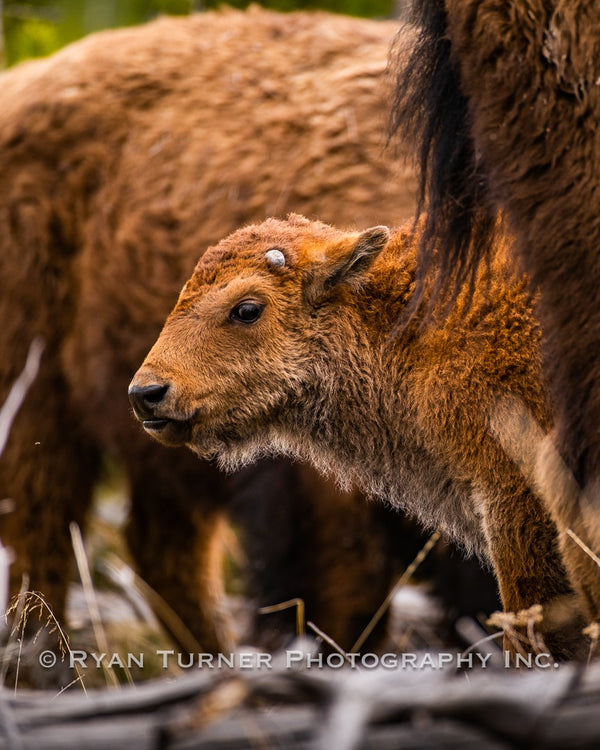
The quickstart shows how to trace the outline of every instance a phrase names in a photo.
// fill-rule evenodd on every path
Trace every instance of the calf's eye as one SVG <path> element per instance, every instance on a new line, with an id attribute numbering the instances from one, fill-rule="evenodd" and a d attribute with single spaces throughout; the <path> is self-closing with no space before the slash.
<path id="1" fill-rule="evenodd" d="M 231 311 L 229 316 L 232 321 L 247 324 L 255 323 L 260 317 L 263 311 L 264 306 L 256 302 L 250 301 L 244 301 L 235 306 Z"/>

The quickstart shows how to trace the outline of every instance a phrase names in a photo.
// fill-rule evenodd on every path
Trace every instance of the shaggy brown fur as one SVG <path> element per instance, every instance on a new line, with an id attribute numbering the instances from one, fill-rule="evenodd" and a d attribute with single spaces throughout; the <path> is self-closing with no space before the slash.
<path id="1" fill-rule="evenodd" d="M 423 250 L 425 262 L 436 244 L 444 258 L 443 277 L 447 279 L 458 265 L 460 276 L 486 252 L 498 208 L 503 210 L 516 240 L 516 252 L 540 296 L 540 314 L 544 332 L 545 365 L 556 413 L 556 444 L 566 467 L 550 448 L 542 458 L 539 481 L 545 483 L 547 503 L 560 529 L 574 528 L 598 553 L 600 549 L 600 236 L 600 85 L 600 2 L 596 0 L 521 0 L 505 4 L 490 0 L 420 0 L 415 3 L 421 38 L 406 68 L 402 53 L 393 127 L 421 145 L 422 205 L 430 211 Z M 574 580 L 580 580 L 594 618 L 600 617 L 600 572 L 570 540 L 564 550 Z"/>
<path id="2" fill-rule="evenodd" d="M 15 498 L 15 512 L 1 517 L 0 538 L 15 550 L 14 585 L 28 572 L 31 587 L 45 593 L 60 620 L 72 561 L 68 522 L 83 524 L 104 453 L 120 457 L 131 488 L 130 544 L 142 576 L 173 606 L 206 651 L 228 650 L 230 641 L 221 612 L 221 526 L 225 510 L 238 496 L 216 470 L 183 452 L 167 455 L 136 427 L 126 397 L 126 385 L 154 339 L 202 250 L 239 224 L 295 208 L 323 218 L 361 225 L 413 213 L 410 173 L 398 174 L 381 155 L 387 96 L 382 76 L 394 26 L 318 13 L 281 15 L 254 9 L 245 14 L 232 11 L 161 20 L 144 27 L 100 34 L 73 45 L 47 60 L 28 63 L 1 75 L 0 89 L 0 403 L 22 367 L 30 340 L 40 334 L 46 343 L 41 372 L 16 422 L 0 464 L 0 496 Z M 330 548 L 336 533 L 323 531 L 325 548 L 313 548 L 315 566 L 328 566 L 304 589 L 309 615 L 347 645 L 357 634 L 348 618 L 363 619 L 378 606 L 391 576 L 390 561 L 382 559 L 377 532 L 359 546 L 351 544 L 336 557 Z M 314 529 L 299 525 L 293 554 L 268 545 L 278 530 L 262 526 L 262 544 L 261 603 L 270 604 L 267 591 L 291 597 L 297 589 L 292 577 L 285 578 L 286 566 L 302 566 Z M 330 530 L 345 527 L 351 540 L 370 522 L 348 510 L 358 501 L 336 496 L 316 478 L 286 467 L 276 486 L 293 487 L 308 510 L 326 493 Z M 243 488 L 248 502 L 264 510 L 264 483 Z M 310 605 L 322 597 L 321 588 L 331 593 L 328 604 Z M 286 502 L 287 495 L 274 489 L 272 501 Z M 240 513 L 250 530 L 249 513 Z"/>
<path id="3" fill-rule="evenodd" d="M 166 445 L 187 445 L 203 458 L 214 458 L 231 469 L 267 452 L 290 454 L 310 461 L 322 470 L 408 511 L 430 527 L 442 527 L 459 543 L 493 563 L 505 609 L 516 611 L 538 603 L 546 606 L 545 630 L 557 653 L 572 655 L 571 637 L 580 638 L 578 615 L 559 637 L 551 606 L 571 592 L 557 548 L 556 530 L 543 507 L 497 439 L 494 425 L 501 420 L 508 399 L 523 403 L 540 425 L 548 428 L 549 420 L 538 355 L 540 334 L 525 281 L 515 281 L 500 249 L 489 271 L 479 277 L 468 311 L 463 296 L 450 315 L 436 315 L 408 327 L 401 339 L 392 335 L 414 292 L 416 257 L 409 231 L 400 231 L 391 238 L 386 227 L 376 227 L 361 234 L 346 232 L 293 215 L 286 221 L 270 220 L 239 230 L 204 254 L 130 388 L 130 400 L 148 432 Z M 285 263 L 270 263 L 273 247 Z"/>

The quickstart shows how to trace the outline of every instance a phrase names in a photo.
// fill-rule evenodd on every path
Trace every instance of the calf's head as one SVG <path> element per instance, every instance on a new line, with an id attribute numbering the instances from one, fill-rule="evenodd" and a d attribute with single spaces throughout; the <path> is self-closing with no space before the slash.
<path id="1" fill-rule="evenodd" d="M 204 458 L 217 458 L 224 464 L 236 465 L 276 446 L 278 430 L 284 430 L 291 413 L 301 414 L 304 395 L 326 377 L 323 358 L 332 317 L 345 315 L 344 302 L 363 281 L 374 259 L 387 243 L 390 230 L 379 226 L 361 233 L 343 232 L 292 214 L 286 221 L 268 220 L 260 225 L 245 227 L 206 251 L 183 290 L 160 335 L 130 384 L 129 395 L 134 412 L 148 433 L 166 445 L 187 445 Z"/>

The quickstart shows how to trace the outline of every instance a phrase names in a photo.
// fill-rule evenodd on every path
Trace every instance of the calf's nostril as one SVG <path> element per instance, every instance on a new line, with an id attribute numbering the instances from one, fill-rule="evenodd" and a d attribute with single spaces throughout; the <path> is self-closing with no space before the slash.
<path id="1" fill-rule="evenodd" d="M 142 419 L 151 418 L 154 413 L 154 407 L 162 401 L 169 389 L 169 385 L 163 385 L 153 384 L 146 386 L 138 386 L 132 385 L 129 389 L 129 398 L 133 408 L 137 416 Z"/>
<path id="2" fill-rule="evenodd" d="M 150 385 L 142 388 L 142 397 L 147 403 L 154 404 L 161 402 L 168 391 L 169 385 Z"/>

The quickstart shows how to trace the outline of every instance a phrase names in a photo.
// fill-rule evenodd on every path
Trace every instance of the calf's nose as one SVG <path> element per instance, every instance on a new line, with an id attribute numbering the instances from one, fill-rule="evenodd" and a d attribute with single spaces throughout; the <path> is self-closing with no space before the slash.
<path id="1" fill-rule="evenodd" d="M 152 384 L 143 386 L 132 385 L 129 388 L 128 394 L 130 402 L 137 418 L 141 420 L 150 419 L 155 416 L 156 408 L 164 398 L 169 388 L 169 385 Z"/>

